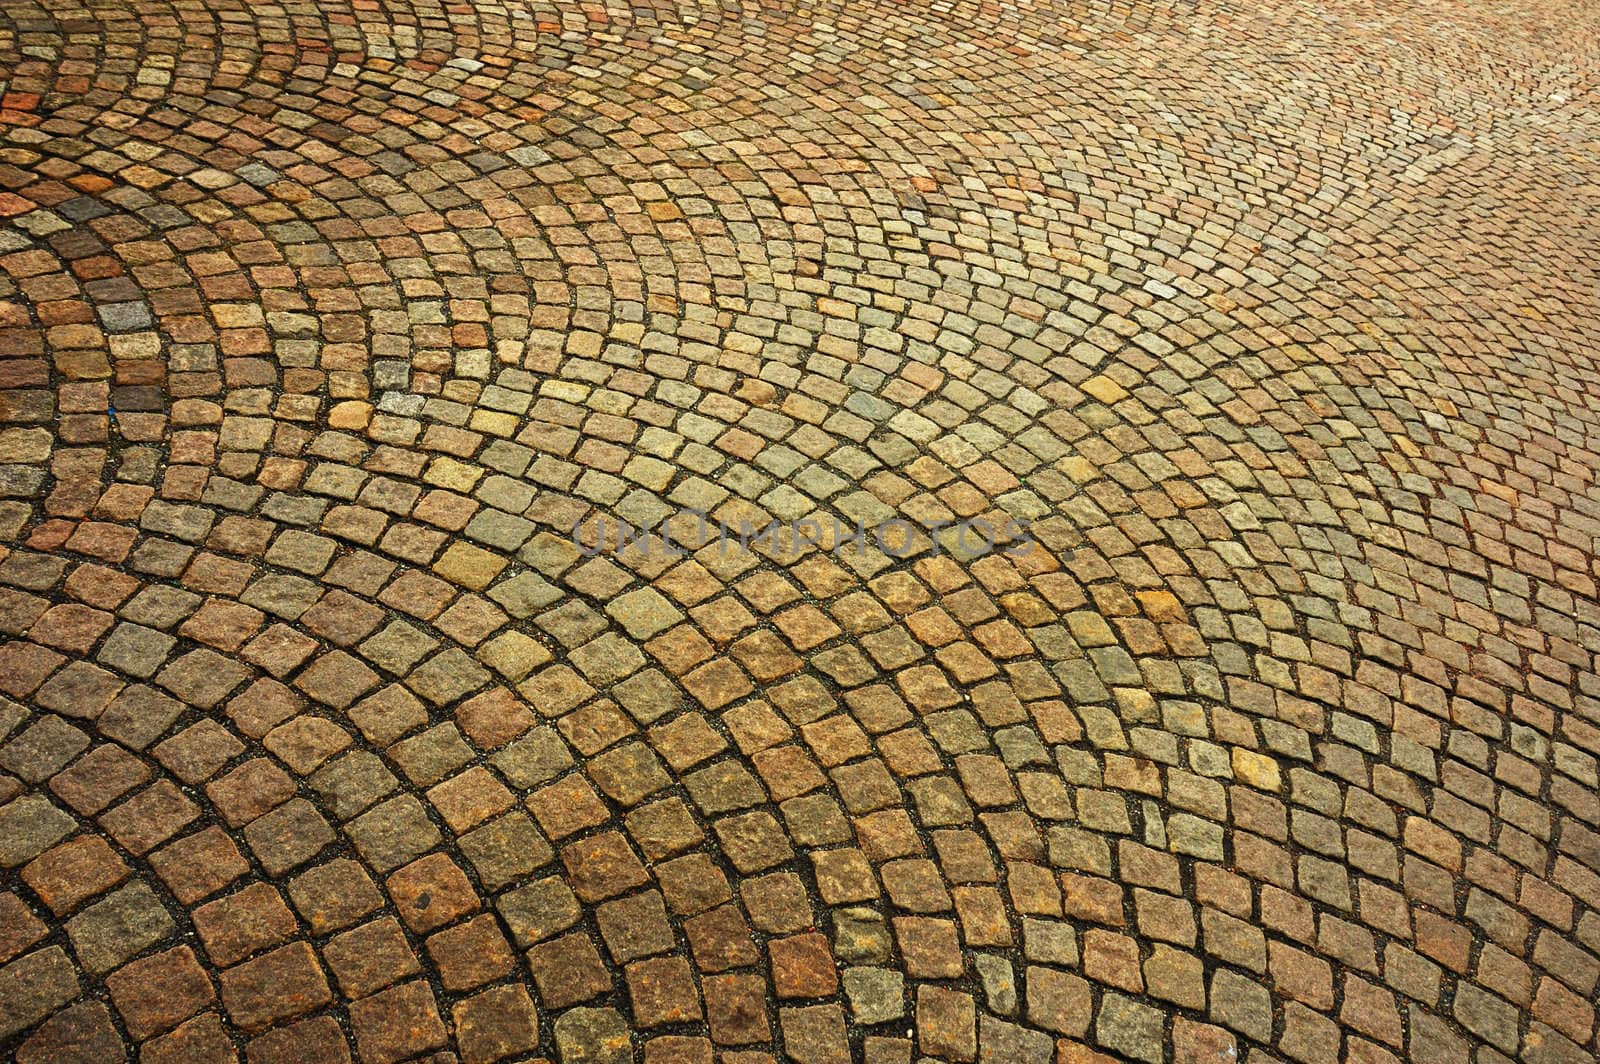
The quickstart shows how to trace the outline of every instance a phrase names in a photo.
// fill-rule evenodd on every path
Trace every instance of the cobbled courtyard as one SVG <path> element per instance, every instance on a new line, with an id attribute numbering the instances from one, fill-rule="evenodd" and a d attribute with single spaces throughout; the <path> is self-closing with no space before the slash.
<path id="1" fill-rule="evenodd" d="M 1600 961 L 1600 6 L 1539 0 L 757 2 L 753 0 L 0 0 L 0 1058 L 23 1064 L 783 1064 L 1595 1064 Z"/>

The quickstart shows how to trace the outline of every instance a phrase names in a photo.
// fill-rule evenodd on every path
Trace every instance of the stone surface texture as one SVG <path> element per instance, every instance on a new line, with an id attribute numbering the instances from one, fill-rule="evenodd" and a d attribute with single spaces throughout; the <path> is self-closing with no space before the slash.
<path id="1" fill-rule="evenodd" d="M 1600 7 L 1543 0 L 833 3 L 662 0 L 3 0 L 0 4 L 0 1058 L 34 1062 L 465 1062 L 1157 1064 L 1592 1064 L 1600 1050 L 1600 274 Z M 616 536 L 667 519 L 676 547 Z"/>

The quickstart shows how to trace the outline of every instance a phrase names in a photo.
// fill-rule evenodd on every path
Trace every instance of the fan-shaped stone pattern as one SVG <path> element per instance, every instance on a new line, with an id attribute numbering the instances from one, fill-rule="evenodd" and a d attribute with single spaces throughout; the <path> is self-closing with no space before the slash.
<path id="1" fill-rule="evenodd" d="M 750 5 L 22 3 L 0 14 L 0 925 L 0 1051 L 19 1060 L 413 1060 L 873 1061 L 1592 1060 L 1600 966 L 1596 529 L 1594 18 L 1536 3 L 1467 9 L 1047 5 L 780 9 Z M 595 548 L 596 518 L 671 524 L 682 551 Z M 983 554 L 961 550 L 960 521 L 1031 535 Z M 732 528 L 811 528 L 724 546 L 689 512 Z M 894 520 L 893 550 L 845 531 Z"/>

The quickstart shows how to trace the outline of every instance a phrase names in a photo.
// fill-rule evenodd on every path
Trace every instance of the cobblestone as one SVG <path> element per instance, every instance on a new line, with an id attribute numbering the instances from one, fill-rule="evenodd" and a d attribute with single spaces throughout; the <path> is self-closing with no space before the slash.
<path id="1" fill-rule="evenodd" d="M 0 13 L 0 1058 L 38 1061 L 830 1062 L 1573 1062 L 1600 1056 L 1600 591 L 1594 67 L 1595 11 L 1533 0 L 1436 6 L 1001 5 L 372 4 L 13 0 Z"/>

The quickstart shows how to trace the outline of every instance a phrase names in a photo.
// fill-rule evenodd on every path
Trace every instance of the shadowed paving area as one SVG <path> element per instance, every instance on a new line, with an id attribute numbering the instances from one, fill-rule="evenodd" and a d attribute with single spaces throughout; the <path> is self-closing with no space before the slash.
<path id="1" fill-rule="evenodd" d="M 1594 1064 L 1600 965 L 1600 225 L 1600 7 L 1543 0 L 826 3 L 514 0 L 0 0 L 0 1056 L 24 1064 L 394 1064 L 406 1060 L 583 1064 L 1331 1064 Z"/>

